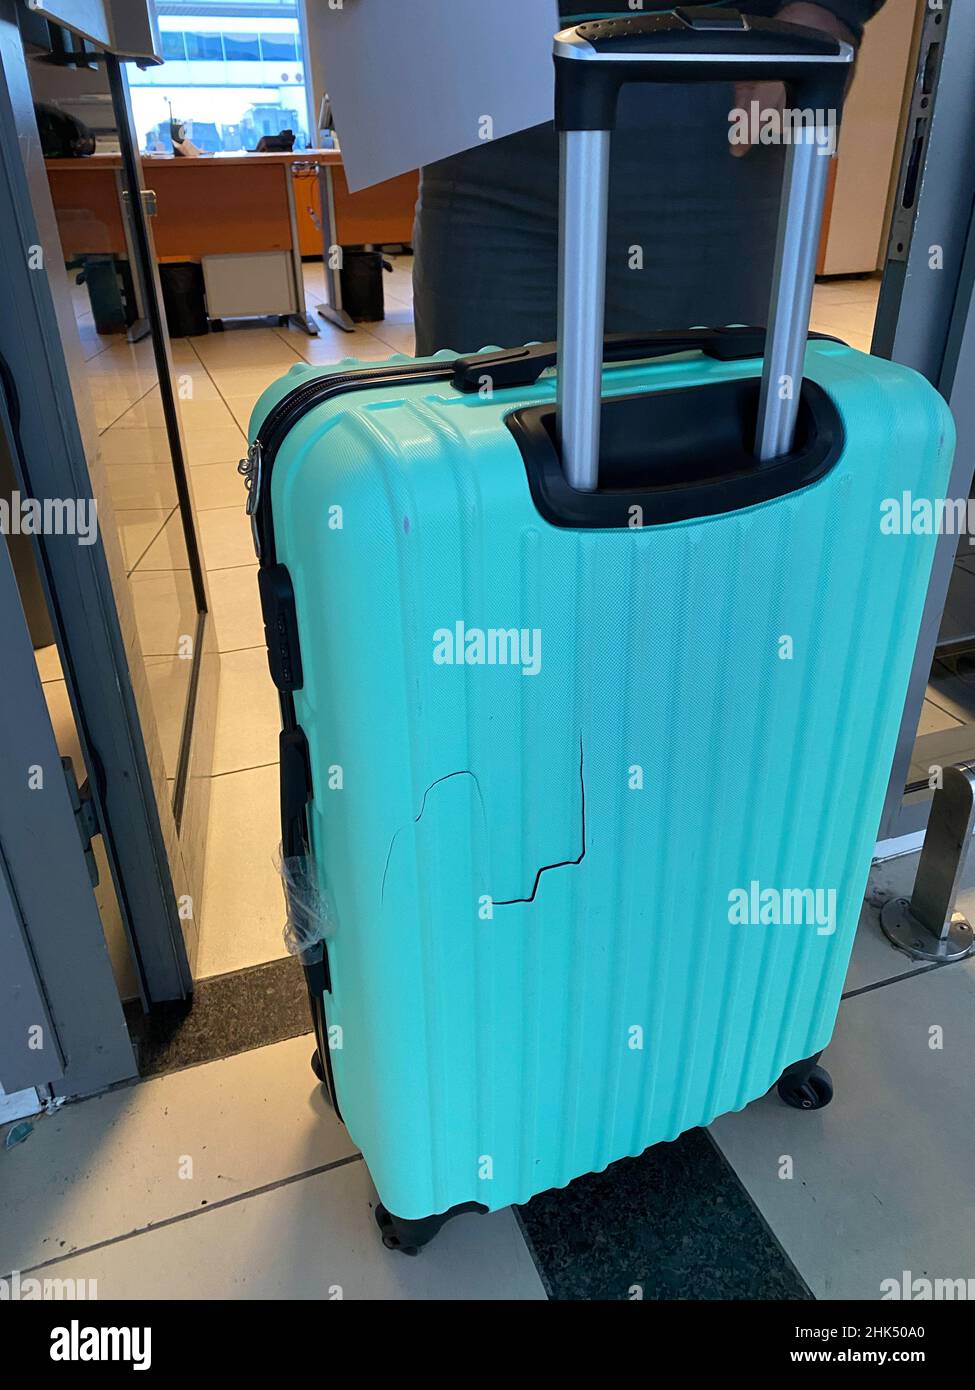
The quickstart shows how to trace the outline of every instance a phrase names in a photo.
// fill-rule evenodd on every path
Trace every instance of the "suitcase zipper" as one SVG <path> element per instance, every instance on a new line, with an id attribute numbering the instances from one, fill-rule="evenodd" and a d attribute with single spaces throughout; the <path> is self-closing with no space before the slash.
<path id="1" fill-rule="evenodd" d="M 467 392 L 477 389 L 484 375 L 496 377 L 496 387 L 534 383 L 545 368 L 555 365 L 555 344 L 537 344 L 525 348 L 446 359 L 439 364 L 419 363 L 360 369 L 319 378 L 296 387 L 271 408 L 239 469 L 248 489 L 247 514 L 251 520 L 256 556 L 262 564 L 267 555 L 273 562 L 273 529 L 269 495 L 270 473 L 278 449 L 288 433 L 304 415 L 322 403 L 344 393 L 382 385 L 452 382 L 457 389 Z M 626 361 L 667 355 L 696 348 L 720 360 L 735 361 L 761 355 L 765 330 L 745 327 L 694 330 L 686 335 L 652 334 L 634 340 L 623 335 L 609 341 L 608 361 L 620 355 L 614 350 L 626 348 Z M 811 334 L 814 339 L 827 335 Z"/>

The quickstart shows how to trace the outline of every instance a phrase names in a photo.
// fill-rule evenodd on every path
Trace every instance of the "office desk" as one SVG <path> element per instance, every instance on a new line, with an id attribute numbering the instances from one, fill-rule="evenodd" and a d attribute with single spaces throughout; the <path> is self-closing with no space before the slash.
<path id="1" fill-rule="evenodd" d="M 412 242 L 414 213 L 418 195 L 419 175 L 414 171 L 355 193 L 349 191 L 343 165 L 333 163 L 326 166 L 332 187 L 337 242 L 344 246 L 377 245 Z M 294 174 L 302 255 L 308 257 L 322 255 L 321 201 L 318 172 L 313 166 L 295 165 Z"/>
<path id="2" fill-rule="evenodd" d="M 287 251 L 291 259 L 295 302 L 281 308 L 309 333 L 318 334 L 314 320 L 306 313 L 301 258 L 313 243 L 302 221 L 314 227 L 313 214 L 321 220 L 315 251 L 324 256 L 328 301 L 318 308 L 322 315 L 349 332 L 354 326 L 342 310 L 340 276 L 328 249 L 338 245 L 411 240 L 417 175 L 408 175 L 354 195 L 348 192 L 338 150 L 298 150 L 290 153 L 221 153 L 200 158 L 142 155 L 144 186 L 155 195 L 153 235 L 159 261 L 200 261 L 206 255 Z M 65 257 L 99 253 L 131 257 L 122 190 L 122 163 L 120 155 L 96 154 L 84 159 L 49 159 L 46 164 Z M 308 202 L 309 180 L 316 183 L 317 197 Z"/>

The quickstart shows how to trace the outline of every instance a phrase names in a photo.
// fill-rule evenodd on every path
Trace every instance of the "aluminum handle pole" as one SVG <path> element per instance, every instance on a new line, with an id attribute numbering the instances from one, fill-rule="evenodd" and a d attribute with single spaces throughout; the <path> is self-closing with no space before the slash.
<path id="1" fill-rule="evenodd" d="M 756 453 L 762 462 L 782 457 L 792 451 L 795 433 L 830 158 L 826 150 L 815 139 L 816 129 L 807 125 L 793 131 L 793 141 L 789 146 L 783 187 L 756 440 Z"/>
<path id="2" fill-rule="evenodd" d="M 563 470 L 570 485 L 581 491 L 594 491 L 598 484 L 605 295 L 607 226 L 611 135 L 609 131 L 568 131 L 560 134 L 560 226 L 557 388 L 557 429 L 561 445 Z"/>

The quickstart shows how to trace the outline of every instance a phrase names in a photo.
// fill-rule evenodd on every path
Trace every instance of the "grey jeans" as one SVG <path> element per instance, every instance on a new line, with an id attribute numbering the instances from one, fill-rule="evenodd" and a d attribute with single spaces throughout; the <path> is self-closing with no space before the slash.
<path id="1" fill-rule="evenodd" d="M 636 332 L 704 325 L 766 322 L 784 156 L 781 147 L 756 147 L 743 159 L 731 158 L 728 139 L 728 114 L 734 102 L 729 86 L 624 88 L 613 146 L 608 244 L 606 332 Z M 461 352 L 555 338 L 557 316 L 558 172 L 557 137 L 552 126 L 541 126 L 433 164 L 423 169 L 414 235 L 414 293 L 418 356 L 446 348 Z"/>

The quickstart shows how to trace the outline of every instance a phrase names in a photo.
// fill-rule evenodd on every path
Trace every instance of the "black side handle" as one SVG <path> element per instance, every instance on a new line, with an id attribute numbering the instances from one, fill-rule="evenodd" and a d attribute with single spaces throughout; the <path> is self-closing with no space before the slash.
<path id="1" fill-rule="evenodd" d="M 623 334 L 606 335 L 603 360 L 610 362 L 648 359 L 696 350 L 716 360 L 733 361 L 762 357 L 765 351 L 766 331 L 764 327 L 735 326 L 687 330 L 683 333 L 657 332 L 639 335 Z M 454 365 L 453 386 L 464 393 L 477 393 L 486 381 L 495 389 L 532 386 L 545 370 L 557 365 L 557 345 L 552 342 L 459 358 Z M 813 333 L 809 337 L 819 339 L 829 336 Z"/>
<path id="2" fill-rule="evenodd" d="M 556 126 L 559 131 L 614 130 L 620 88 L 628 83 L 678 83 L 771 79 L 788 82 L 798 107 L 837 112 L 837 124 L 853 55 L 852 47 L 816 30 L 704 6 L 683 6 L 670 13 L 589 21 L 556 35 Z"/>
<path id="3" fill-rule="evenodd" d="M 307 853 L 308 834 L 307 827 L 307 809 L 312 793 L 309 749 L 303 730 L 299 727 L 282 731 L 279 737 L 279 768 L 282 835 L 282 852 L 285 858 L 297 857 Z"/>

